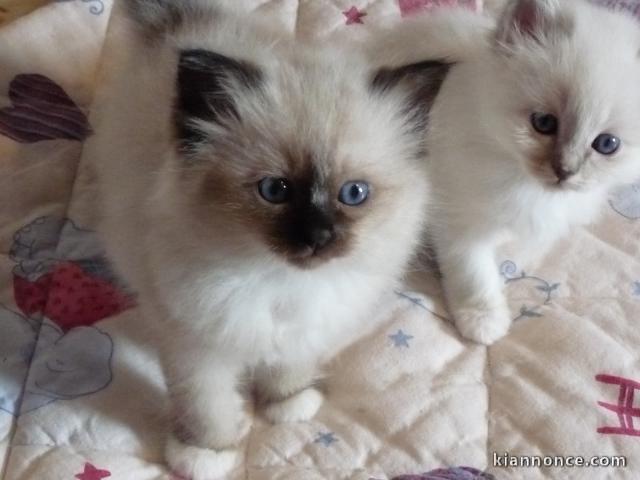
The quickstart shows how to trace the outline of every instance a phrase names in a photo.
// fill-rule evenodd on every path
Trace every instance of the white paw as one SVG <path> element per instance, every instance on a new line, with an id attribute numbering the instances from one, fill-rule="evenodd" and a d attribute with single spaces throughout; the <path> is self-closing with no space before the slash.
<path id="1" fill-rule="evenodd" d="M 215 450 L 188 445 L 181 442 L 172 435 L 170 435 L 166 447 L 165 453 L 167 462 L 171 470 L 176 474 L 186 479 L 193 480 L 221 480 L 227 478 L 229 473 L 235 468 L 238 461 L 238 452 L 232 449 L 220 450 Z"/>
<path id="2" fill-rule="evenodd" d="M 243 411 L 239 410 L 236 412 L 229 411 L 226 416 L 221 415 L 219 411 L 215 418 L 215 422 L 211 425 L 205 438 L 207 444 L 219 449 L 223 449 L 240 444 L 242 440 L 246 437 L 250 430 L 252 425 L 252 419 Z"/>
<path id="3" fill-rule="evenodd" d="M 318 411 L 323 401 L 323 396 L 319 391 L 314 388 L 307 388 L 281 401 L 268 404 L 265 408 L 264 413 L 265 417 L 272 423 L 283 423 L 296 422 L 310 420 Z"/>
<path id="4" fill-rule="evenodd" d="M 466 338 L 480 344 L 487 345 L 491 345 L 506 335 L 512 323 L 508 308 L 504 306 L 489 306 L 485 304 L 453 309 L 453 313 L 456 325 L 461 335 Z"/>

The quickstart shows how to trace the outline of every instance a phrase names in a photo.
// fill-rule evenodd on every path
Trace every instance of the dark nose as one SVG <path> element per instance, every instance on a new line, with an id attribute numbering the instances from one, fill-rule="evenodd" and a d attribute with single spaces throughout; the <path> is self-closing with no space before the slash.
<path id="1" fill-rule="evenodd" d="M 573 170 L 567 169 L 560 165 L 555 164 L 553 167 L 554 172 L 559 181 L 561 182 L 565 181 L 576 174 L 577 172 Z"/>
<path id="2" fill-rule="evenodd" d="M 331 244 L 335 238 L 335 232 L 332 225 L 323 225 L 321 226 L 311 226 L 306 233 L 305 238 L 305 243 L 313 249 L 314 253 L 319 251 Z"/>
<path id="3" fill-rule="evenodd" d="M 301 227 L 302 239 L 304 244 L 312 249 L 314 254 L 330 245 L 335 240 L 335 231 L 333 217 L 327 210 L 316 206 L 312 206 L 306 210 Z"/>

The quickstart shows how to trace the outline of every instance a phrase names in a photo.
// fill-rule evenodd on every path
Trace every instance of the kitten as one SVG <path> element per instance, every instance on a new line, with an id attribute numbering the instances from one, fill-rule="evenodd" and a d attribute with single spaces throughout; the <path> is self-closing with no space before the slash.
<path id="1" fill-rule="evenodd" d="M 585 1 L 515 0 L 508 3 L 495 29 L 477 35 L 476 45 L 448 76 L 433 110 L 429 144 L 432 158 L 431 178 L 434 185 L 434 212 L 430 232 L 435 244 L 449 308 L 463 337 L 488 345 L 507 334 L 512 318 L 508 309 L 495 263 L 496 246 L 515 235 L 536 243 L 536 249 L 542 249 L 574 225 L 592 222 L 605 202 L 609 189 L 618 183 L 631 181 L 640 175 L 640 25 L 629 15 L 613 12 Z"/>
<path id="2" fill-rule="evenodd" d="M 313 387 L 318 365 L 366 326 L 385 293 L 393 290 L 420 239 L 429 192 L 423 157 L 428 112 L 450 66 L 436 61 L 373 67 L 362 50 L 334 44 L 304 45 L 255 25 L 223 15 L 204 1 L 128 0 L 122 4 L 123 21 L 116 24 L 106 71 L 110 78 L 101 94 L 96 143 L 104 219 L 102 230 L 118 268 L 137 290 L 143 314 L 165 337 L 161 353 L 173 407 L 171 433 L 166 452 L 168 463 L 177 473 L 193 479 L 223 478 L 236 461 L 235 447 L 251 425 L 240 388 L 248 373 L 265 408 L 264 415 L 273 422 L 305 420 L 313 416 L 322 402 L 321 393 Z"/>

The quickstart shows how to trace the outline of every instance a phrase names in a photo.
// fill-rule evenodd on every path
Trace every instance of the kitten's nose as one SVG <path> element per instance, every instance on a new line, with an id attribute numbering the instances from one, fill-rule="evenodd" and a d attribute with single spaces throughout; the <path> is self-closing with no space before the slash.
<path id="1" fill-rule="evenodd" d="M 304 213 L 303 221 L 300 226 L 301 239 L 304 245 L 311 249 L 312 254 L 316 254 L 321 250 L 329 246 L 336 239 L 336 235 L 333 214 L 325 208 L 315 205 L 311 205 Z"/>
<path id="2" fill-rule="evenodd" d="M 306 238 L 306 242 L 308 246 L 312 248 L 315 253 L 332 243 L 335 237 L 335 232 L 332 226 L 321 226 L 317 227 L 311 227 L 307 233 Z"/>
<path id="3" fill-rule="evenodd" d="M 565 181 L 576 174 L 578 172 L 577 171 L 565 168 L 564 166 L 560 165 L 554 165 L 553 168 L 555 174 L 559 181 L 561 182 Z"/>

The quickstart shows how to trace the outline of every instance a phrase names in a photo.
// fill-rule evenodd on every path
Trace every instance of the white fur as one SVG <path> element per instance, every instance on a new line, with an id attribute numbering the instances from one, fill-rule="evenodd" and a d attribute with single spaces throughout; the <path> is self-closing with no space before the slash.
<path id="1" fill-rule="evenodd" d="M 498 245 L 514 236 L 532 243 L 536 249 L 544 248 L 568 231 L 571 226 L 593 221 L 605 201 L 608 190 L 619 182 L 631 181 L 640 175 L 640 57 L 640 27 L 634 19 L 582 1 L 535 0 L 554 19 L 560 18 L 573 24 L 571 36 L 550 28 L 541 43 L 520 34 L 506 12 L 501 28 L 513 37 L 510 43 L 498 44 L 494 32 L 484 33 L 475 24 L 485 24 L 485 19 L 467 19 L 471 30 L 479 31 L 474 46 L 448 76 L 433 111 L 429 140 L 436 205 L 430 229 L 436 247 L 450 310 L 462 335 L 483 344 L 490 344 L 507 333 L 512 318 L 506 304 L 496 266 L 495 252 Z M 531 128 L 529 116 L 534 112 L 551 112 L 560 117 L 561 129 L 566 95 L 571 108 L 579 112 L 577 128 L 562 152 L 566 162 L 584 162 L 580 172 L 562 188 L 552 185 L 557 180 L 549 167 L 535 175 L 527 168 L 527 159 L 533 149 L 546 147 L 549 138 L 538 134 Z M 622 139 L 623 147 L 613 158 L 601 156 L 590 148 L 598 133 L 613 133 Z"/>
<path id="2" fill-rule="evenodd" d="M 321 406 L 323 399 L 322 394 L 317 390 L 313 388 L 307 388 L 281 401 L 273 402 L 266 406 L 264 414 L 269 421 L 275 424 L 296 422 L 310 420 L 314 416 Z"/>
<path id="3" fill-rule="evenodd" d="M 367 91 L 371 70 L 362 54 L 334 45 L 306 48 L 242 22 L 241 26 L 228 19 L 216 22 L 201 20 L 160 42 L 143 42 L 128 22 L 116 23 L 111 62 L 105 67 L 110 76 L 98 102 L 103 106 L 97 121 L 95 138 L 104 210 L 103 232 L 115 263 L 137 291 L 147 322 L 165 332 L 163 357 L 177 423 L 189 426 L 195 445 L 186 445 L 172 438 L 166 451 L 170 466 L 195 480 L 211 480 L 234 463 L 227 449 L 238 443 L 249 428 L 249 418 L 239 389 L 247 372 L 256 372 L 256 380 L 277 404 L 267 407 L 266 416 L 272 421 L 291 421 L 311 418 L 321 405 L 322 395 L 314 389 L 306 389 L 317 377 L 316 367 L 367 327 L 386 292 L 392 292 L 420 237 L 428 193 L 424 166 L 414 152 L 423 139 L 405 136 L 402 114 L 406 97 L 391 92 L 377 99 Z M 216 218 L 194 218 L 171 137 L 171 108 L 175 82 L 177 51 L 181 48 L 204 48 L 257 64 L 268 74 L 267 96 L 279 104 L 273 111 L 239 99 L 238 110 L 256 130 L 247 136 L 247 148 L 258 149 L 276 135 L 321 147 L 329 142 L 337 146 L 333 168 L 344 168 L 383 178 L 385 185 L 377 191 L 385 200 L 374 218 L 365 222 L 350 254 L 305 271 L 293 266 L 266 247 L 258 237 L 216 224 Z M 264 146 L 265 159 L 274 153 Z M 278 372 L 260 373 L 265 366 Z"/>
<path id="4" fill-rule="evenodd" d="M 229 472 L 238 465 L 238 453 L 234 450 L 230 450 L 216 451 L 184 444 L 171 435 L 167 442 L 165 454 L 168 462 L 177 474 L 186 479 L 201 480 L 223 480 L 228 477 Z"/>

